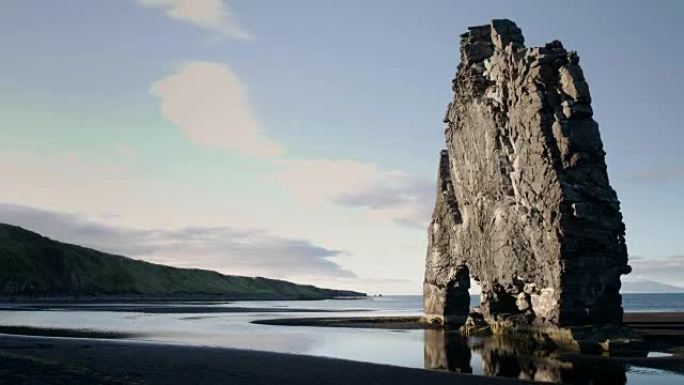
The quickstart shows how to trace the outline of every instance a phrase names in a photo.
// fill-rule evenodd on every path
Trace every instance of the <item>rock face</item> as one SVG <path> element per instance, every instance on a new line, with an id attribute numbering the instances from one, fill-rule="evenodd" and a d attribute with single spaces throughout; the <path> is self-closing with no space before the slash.
<path id="1" fill-rule="evenodd" d="M 490 25 L 471 27 L 461 38 L 461 61 L 453 85 L 454 97 L 445 116 L 446 149 L 440 155 L 436 203 L 430 227 L 424 286 L 424 312 L 430 322 L 462 322 L 469 313 L 469 277 L 474 278 L 482 287 L 481 315 L 487 323 L 556 326 L 622 322 L 620 276 L 630 271 L 624 237 L 625 230 L 616 194 L 609 184 L 598 125 L 592 118 L 591 97 L 576 53 L 565 50 L 558 40 L 541 47 L 526 49 L 520 29 L 510 20 L 493 20 Z"/>

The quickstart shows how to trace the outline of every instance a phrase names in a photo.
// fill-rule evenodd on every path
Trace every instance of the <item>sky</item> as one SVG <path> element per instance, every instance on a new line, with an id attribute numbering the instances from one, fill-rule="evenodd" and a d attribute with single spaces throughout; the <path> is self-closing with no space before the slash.
<path id="1" fill-rule="evenodd" d="M 611 183 L 622 202 L 632 274 L 623 280 L 651 280 L 684 287 L 684 248 L 681 241 L 684 182 L 681 124 L 684 2 L 676 1 L 575 1 L 571 2 L 416 0 L 288 0 L 63 0 L 59 1 L 3 0 L 0 6 L 0 135 L 0 169 L 5 181 L 0 191 L 0 222 L 14 223 L 59 240 L 160 263 L 212 269 L 228 274 L 272 277 L 331 287 L 387 294 L 420 294 L 429 220 L 434 198 L 438 153 L 444 146 L 442 117 L 451 98 L 450 83 L 459 60 L 459 35 L 473 25 L 487 24 L 493 18 L 512 18 L 522 29 L 529 47 L 556 39 L 578 53 L 592 92 L 592 105 L 601 131 Z"/>

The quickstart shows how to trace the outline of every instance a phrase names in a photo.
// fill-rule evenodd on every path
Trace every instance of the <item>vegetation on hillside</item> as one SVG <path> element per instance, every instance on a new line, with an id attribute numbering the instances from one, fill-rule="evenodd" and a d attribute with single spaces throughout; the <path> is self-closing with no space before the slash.
<path id="1" fill-rule="evenodd" d="M 84 247 L 58 242 L 16 226 L 0 224 L 0 297 L 96 297 L 117 296 L 173 298 L 191 297 L 197 298 L 246 299 L 320 299 L 342 296 L 357 296 L 365 294 L 355 292 L 324 289 L 308 285 L 300 285 L 285 281 L 256 277 L 231 276 L 208 270 L 176 268 L 105 253 Z"/>

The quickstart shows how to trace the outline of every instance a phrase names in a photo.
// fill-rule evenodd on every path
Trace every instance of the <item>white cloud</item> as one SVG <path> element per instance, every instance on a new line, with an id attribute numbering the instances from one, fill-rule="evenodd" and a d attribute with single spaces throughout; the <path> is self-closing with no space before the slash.
<path id="1" fill-rule="evenodd" d="M 380 179 L 386 176 L 386 173 L 382 172 L 373 164 L 349 160 L 331 160 L 321 159 L 295 160 L 287 159 L 280 162 L 283 168 L 278 177 L 279 182 L 288 190 L 308 205 L 317 205 L 332 202 L 350 192 L 364 190 L 376 183 Z"/>
<path id="2" fill-rule="evenodd" d="M 371 216 L 377 219 L 389 221 L 402 225 L 423 229 L 427 227 L 434 206 L 435 188 L 435 183 L 424 178 L 420 178 L 401 172 L 387 172 L 377 179 L 375 183 L 361 190 L 346 193 L 336 198 L 335 203 L 351 207 L 360 207 L 368 209 Z"/>
<path id="3" fill-rule="evenodd" d="M 160 99 L 161 114 L 180 129 L 190 140 L 199 145 L 233 151 L 260 159 L 269 159 L 281 169 L 275 181 L 307 206 L 314 207 L 326 204 L 342 207 L 362 209 L 375 220 L 422 228 L 427 225 L 434 200 L 434 182 L 419 178 L 402 171 L 381 169 L 376 164 L 346 159 L 294 159 L 286 156 L 283 146 L 263 133 L 257 123 L 239 79 L 225 65 L 209 62 L 193 62 L 182 67 L 175 73 L 155 83 L 150 91 Z"/>
<path id="4" fill-rule="evenodd" d="M 242 28 L 233 14 L 229 6 L 221 0 L 137 0 L 141 5 L 149 7 L 163 9 L 167 16 L 191 23 L 200 27 L 219 33 L 220 36 L 237 39 L 248 39 L 252 36 Z"/>
<path id="5" fill-rule="evenodd" d="M 374 164 L 348 160 L 328 160 L 313 159 L 309 160 L 285 160 L 281 162 L 283 169 L 278 178 L 280 183 L 295 196 L 308 205 L 320 205 L 326 203 L 331 203 L 339 206 L 366 209 L 372 218 L 404 225 L 423 228 L 427 226 L 434 201 L 434 183 L 408 174 L 402 171 L 384 170 L 380 169 Z"/>
<path id="6" fill-rule="evenodd" d="M 260 130 L 253 114 L 245 91 L 236 75 L 227 66 L 210 62 L 192 62 L 183 66 L 175 73 L 156 82 L 151 89 L 151 93 L 160 99 L 162 115 L 179 128 L 191 140 L 199 145 L 236 151 L 245 155 L 261 157 L 271 157 L 279 155 L 283 152 L 282 146 L 264 135 Z"/>

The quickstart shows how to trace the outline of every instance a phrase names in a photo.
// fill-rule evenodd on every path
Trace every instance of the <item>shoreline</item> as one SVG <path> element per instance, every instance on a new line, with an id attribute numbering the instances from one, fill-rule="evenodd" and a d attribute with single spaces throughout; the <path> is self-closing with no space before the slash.
<path id="1" fill-rule="evenodd" d="M 109 305 L 100 303 L 96 304 L 84 303 L 28 303 L 14 304 L 0 303 L 0 311 L 45 311 L 49 310 L 74 311 L 130 312 L 165 314 L 230 313 L 337 313 L 360 312 L 370 311 L 370 309 L 344 309 L 340 310 L 336 309 L 295 308 L 273 307 L 254 307 L 232 306 L 228 303 L 221 303 L 229 306 L 210 306 L 213 304 L 207 303 L 190 304 L 184 302 L 183 305 L 167 306 L 169 305 L 141 303 L 140 305 L 120 304 L 113 303 Z"/>
<path id="2" fill-rule="evenodd" d="M 416 322 L 420 317 L 358 317 L 296 318 L 253 322 L 268 324 L 357 328 L 425 329 L 425 369 L 288 353 L 280 353 L 147 340 L 143 334 L 130 334 L 84 329 L 43 328 L 20 326 L 0 326 L 0 384 L 53 384 L 76 383 L 124 384 L 248 383 L 255 385 L 278 383 L 307 385 L 312 384 L 382 383 L 405 384 L 425 383 L 436 384 L 459 383 L 464 385 L 533 383 L 510 378 L 458 373 L 460 360 L 471 355 L 449 342 L 449 331 Z M 684 336 L 684 313 L 665 313 L 628 313 L 625 319 L 643 330 L 650 330 L 648 352 L 656 352 L 654 356 L 604 356 L 557 351 L 538 361 L 528 361 L 525 355 L 532 357 L 524 345 L 521 351 L 509 341 L 496 339 L 489 344 L 472 345 L 471 349 L 489 360 L 516 359 L 516 354 L 523 354 L 523 359 L 514 365 L 526 365 L 553 374 L 565 365 L 577 366 L 579 371 L 606 370 L 619 378 L 628 365 L 661 370 L 680 375 L 684 374 L 684 341 L 662 331 L 675 331 L 679 337 Z M 491 358 L 488 345 L 498 350 Z M 363 354 L 350 358 L 363 360 Z"/>
<path id="3" fill-rule="evenodd" d="M 222 348 L 189 346 L 130 341 L 110 341 L 87 339 L 11 336 L 0 335 L 0 358 L 4 364 L 0 368 L 0 382 L 16 384 L 36 384 L 90 383 L 109 384 L 199 384 L 232 383 L 259 385 L 266 384 L 300 385 L 319 384 L 340 385 L 354 383 L 391 383 L 395 385 L 426 383 L 437 385 L 458 383 L 465 385 L 510 384 L 533 384 L 522 380 L 469 375 L 447 372 L 368 363 L 333 358 Z"/>
<path id="4" fill-rule="evenodd" d="M 41 337 L 75 338 L 82 339 L 110 339 L 114 340 L 119 339 L 140 338 L 146 336 L 141 333 L 132 333 L 109 331 L 105 331 L 89 329 L 78 329 L 56 328 L 42 327 L 20 326 L 10 326 L 0 325 L 0 335 L 10 336 Z"/>
<path id="5" fill-rule="evenodd" d="M 450 336 L 454 332 L 437 325 L 419 323 L 420 316 L 380 316 L 356 314 L 347 318 L 342 314 L 326 316 L 325 312 L 340 312 L 340 310 L 280 308 L 216 307 L 209 304 L 166 306 L 159 304 L 0 304 L 0 308 L 7 306 L 17 311 L 66 310 L 84 310 L 153 313 L 206 313 L 213 312 L 242 313 L 289 313 L 297 318 L 254 319 L 253 324 L 383 329 L 424 331 L 424 370 L 420 362 L 412 368 L 333 358 L 220 347 L 208 347 L 149 339 L 143 334 L 112 332 L 101 330 L 16 326 L 0 326 L 0 383 L 24 384 L 43 383 L 48 384 L 79 383 L 126 384 L 247 383 L 256 385 L 276 383 L 285 384 L 345 384 L 350 382 L 408 384 L 418 383 L 505 384 L 527 383 L 516 379 L 476 375 L 466 375 L 452 372 L 472 373 L 471 363 L 461 367 L 463 357 L 471 357 L 469 350 L 491 363 L 502 359 L 527 374 L 536 372 L 554 374 L 568 365 L 579 375 L 612 368 L 606 372 L 619 378 L 628 366 L 633 366 L 661 370 L 678 375 L 684 374 L 684 312 L 625 312 L 625 323 L 647 337 L 649 355 L 629 356 L 624 355 L 602 356 L 556 351 L 535 360 L 527 345 L 519 346 L 509 340 L 497 339 L 465 344 Z M 342 357 L 363 360 L 364 354 L 351 354 Z M 183 377 L 185 373 L 195 373 L 197 378 Z M 301 311 L 312 313 L 307 315 L 295 315 Z M 344 367 L 342 375 L 336 371 Z"/>
<path id="6" fill-rule="evenodd" d="M 397 317 L 389 316 L 385 317 L 382 316 L 378 317 L 331 317 L 327 318 L 319 317 L 263 319 L 251 321 L 250 323 L 260 325 L 289 326 L 337 327 L 354 328 L 391 329 L 409 330 L 432 329 L 443 329 L 443 325 L 420 322 L 420 316 L 401 316 Z"/>
<path id="7" fill-rule="evenodd" d="M 407 329 L 443 329 L 443 325 L 421 322 L 421 316 L 381 316 L 379 317 L 326 317 L 282 318 L 267 319 L 251 321 L 254 324 L 291 326 L 345 327 L 366 328 Z M 654 336 L 684 336 L 684 312 L 629 312 L 624 314 L 623 323 L 633 329 L 642 331 Z"/>
<path id="8" fill-rule="evenodd" d="M 104 295 L 46 296 L 20 295 L 14 296 L 0 295 L 0 304 L 103 304 L 124 302 L 129 303 L 224 303 L 250 301 L 313 301 L 336 300 L 361 300 L 369 298 L 369 296 L 319 296 L 279 295 L 264 295 L 254 294 L 250 295 L 196 294 L 170 294 L 168 295 Z"/>

